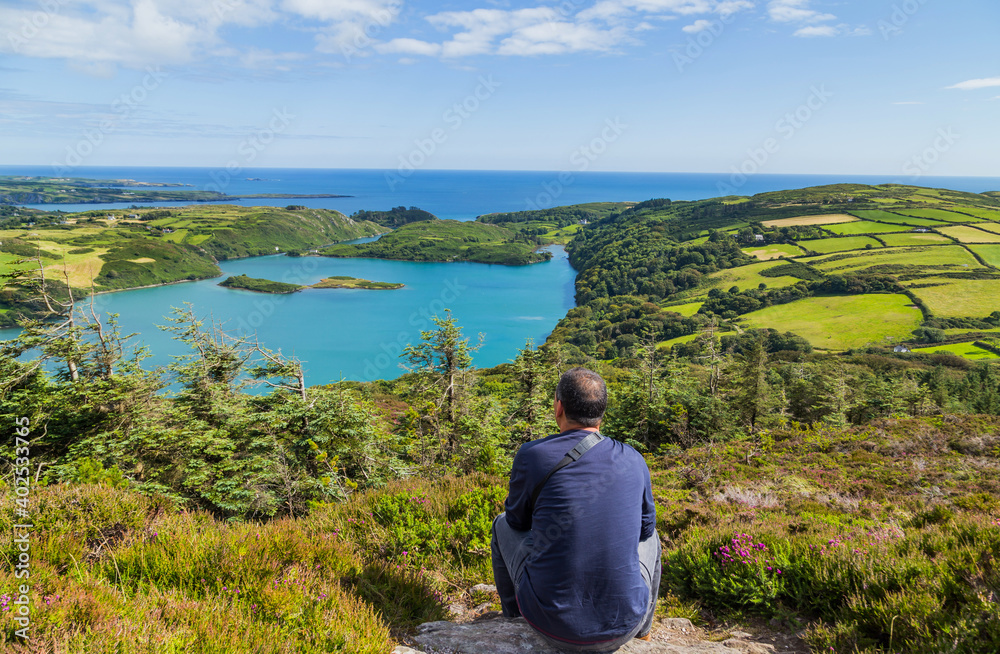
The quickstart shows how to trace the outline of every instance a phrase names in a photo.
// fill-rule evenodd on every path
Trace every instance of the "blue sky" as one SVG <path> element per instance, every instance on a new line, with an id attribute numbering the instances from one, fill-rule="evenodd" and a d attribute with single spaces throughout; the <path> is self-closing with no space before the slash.
<path id="1" fill-rule="evenodd" d="M 546 2 L 487 1 L 432 3 L 405 0 L 4 0 L 0 17 L 0 164 L 50 165 L 68 172 L 78 165 L 125 165 L 362 168 L 436 168 L 709 172 L 911 174 L 1000 176 L 1000 38 L 1000 4 L 993 0 L 573 0 Z"/>

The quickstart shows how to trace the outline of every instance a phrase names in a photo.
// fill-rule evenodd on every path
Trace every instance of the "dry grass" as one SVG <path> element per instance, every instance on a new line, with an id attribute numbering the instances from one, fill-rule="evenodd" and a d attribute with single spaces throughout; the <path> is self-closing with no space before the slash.
<path id="1" fill-rule="evenodd" d="M 950 237 L 954 238 L 963 243 L 1000 243 L 1000 234 L 995 234 L 969 226 L 938 227 L 937 231 Z"/>
<path id="2" fill-rule="evenodd" d="M 762 261 L 768 261 L 784 257 L 789 258 L 803 255 L 803 251 L 799 248 L 793 245 L 783 244 L 776 244 L 757 248 L 752 247 L 742 248 L 745 253 Z"/>
<path id="3" fill-rule="evenodd" d="M 825 215 L 802 216 L 761 222 L 766 227 L 805 226 L 835 224 L 853 222 L 860 220 L 857 217 L 846 214 L 829 214 Z"/>

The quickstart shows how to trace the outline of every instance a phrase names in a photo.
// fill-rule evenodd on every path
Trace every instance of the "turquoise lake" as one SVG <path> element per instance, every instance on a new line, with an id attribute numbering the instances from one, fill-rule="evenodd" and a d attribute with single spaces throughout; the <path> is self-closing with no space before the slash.
<path id="1" fill-rule="evenodd" d="M 224 323 L 224 329 L 235 335 L 256 335 L 263 346 L 303 360 L 307 384 L 314 385 L 345 379 L 365 381 L 394 378 L 402 374 L 399 355 L 406 344 L 419 342 L 420 331 L 432 328 L 431 317 L 450 309 L 473 345 L 481 332 L 485 335 L 483 347 L 474 357 L 475 366 L 488 367 L 511 360 L 529 337 L 539 345 L 572 306 L 575 274 L 562 247 L 552 247 L 553 260 L 521 267 L 467 263 L 419 263 L 370 259 L 271 256 L 221 262 L 223 278 L 97 295 L 93 300 L 99 314 L 118 313 L 122 333 L 139 333 L 135 340 L 148 346 L 153 356 L 144 362 L 144 368 L 170 363 L 172 355 L 188 354 L 184 345 L 156 326 L 169 324 L 164 317 L 188 302 L 199 317 Z M 286 296 L 222 288 L 217 283 L 233 273 L 308 285 L 328 276 L 347 275 L 370 280 L 403 283 L 405 288 L 394 290 L 308 289 Z M 0 330 L 0 339 L 14 337 L 16 330 Z"/>

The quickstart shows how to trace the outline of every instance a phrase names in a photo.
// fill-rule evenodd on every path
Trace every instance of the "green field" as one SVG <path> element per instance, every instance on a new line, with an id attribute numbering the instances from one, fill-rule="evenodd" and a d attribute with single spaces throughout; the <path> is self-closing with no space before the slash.
<path id="1" fill-rule="evenodd" d="M 794 245 L 786 244 L 773 244 L 759 247 L 752 246 L 741 248 L 745 253 L 755 257 L 763 261 L 768 261 L 784 257 L 789 258 L 803 255 L 803 250 Z"/>
<path id="2" fill-rule="evenodd" d="M 977 228 L 994 233 L 1000 234 L 1000 224 L 988 222 L 984 223 L 977 224 Z"/>
<path id="3" fill-rule="evenodd" d="M 878 237 L 890 247 L 897 247 L 916 246 L 936 244 L 949 244 L 954 242 L 950 239 L 935 233 L 920 233 L 909 232 L 905 233 L 885 234 Z"/>
<path id="4" fill-rule="evenodd" d="M 895 232 L 904 232 L 912 229 L 905 225 L 886 224 L 868 221 L 859 221 L 857 222 L 825 226 L 824 225 L 823 229 L 834 234 L 847 236 L 851 235 L 872 234 L 879 234 Z"/>
<path id="5" fill-rule="evenodd" d="M 698 338 L 701 335 L 697 333 L 679 337 L 665 341 L 660 342 L 656 344 L 657 349 L 666 349 L 674 346 L 675 345 L 687 343 L 692 341 Z"/>
<path id="6" fill-rule="evenodd" d="M 971 343 L 959 343 L 954 344 L 915 349 L 914 351 L 927 354 L 945 352 L 957 355 L 972 360 L 999 360 L 1000 356 L 990 351 L 978 347 Z"/>
<path id="7" fill-rule="evenodd" d="M 716 272 L 708 276 L 711 286 L 727 289 L 734 285 L 743 290 L 750 288 L 756 288 L 763 283 L 769 288 L 777 288 L 793 285 L 801 280 L 796 277 L 789 276 L 775 277 L 768 277 L 760 275 L 761 271 L 777 266 L 786 264 L 773 261 L 748 265 Z"/>
<path id="8" fill-rule="evenodd" d="M 978 207 L 965 206 L 961 207 L 961 211 L 977 217 L 992 221 L 1000 222 L 1000 209 L 993 209 Z"/>
<path id="9" fill-rule="evenodd" d="M 979 222 L 979 219 L 968 215 L 940 209 L 926 208 L 921 209 L 896 209 L 895 211 L 904 215 L 921 218 L 941 220 L 954 223 L 960 223 Z"/>
<path id="10" fill-rule="evenodd" d="M 981 257 L 989 265 L 1000 268 L 1000 244 L 996 245 L 971 245 L 967 247 Z"/>
<path id="11" fill-rule="evenodd" d="M 688 317 L 695 315 L 704 303 L 702 302 L 693 302 L 685 304 L 664 307 L 664 311 L 674 312 L 680 314 L 681 316 Z"/>
<path id="12" fill-rule="evenodd" d="M 905 339 L 922 321 L 922 315 L 907 296 L 900 294 L 870 294 L 866 295 L 810 297 L 787 304 L 772 306 L 743 316 L 741 322 L 745 328 L 772 328 L 781 331 L 791 331 L 807 339 L 815 348 L 831 350 L 844 350 L 896 338 Z"/>
<path id="13" fill-rule="evenodd" d="M 941 233 L 956 239 L 963 243 L 996 243 L 1000 242 L 1000 234 L 994 234 L 969 226 L 952 226 L 937 229 Z"/>
<path id="14" fill-rule="evenodd" d="M 980 334 L 978 333 L 987 334 L 1000 334 L 1000 328 L 990 329 L 955 328 L 944 330 L 947 336 L 952 336 L 963 335 L 973 333 Z"/>
<path id="15" fill-rule="evenodd" d="M 1000 278 L 983 280 L 973 279 L 955 279 L 936 277 L 932 277 L 914 281 L 910 286 L 915 284 L 934 283 L 939 285 L 925 288 L 912 288 L 912 292 L 921 299 L 935 316 L 963 318 L 983 318 L 1000 309 Z"/>
<path id="16" fill-rule="evenodd" d="M 886 248 L 879 250 L 866 251 L 844 255 L 809 257 L 800 260 L 825 272 L 838 273 L 852 272 L 878 266 L 914 266 L 926 271 L 929 268 L 944 270 L 959 272 L 984 269 L 982 265 L 964 247 L 957 245 L 934 246 L 899 248 Z"/>
<path id="17" fill-rule="evenodd" d="M 876 221 L 894 224 L 900 224 L 918 226 L 931 226 L 944 225 L 949 224 L 945 221 L 941 221 L 904 216 L 899 214 L 881 210 L 860 210 L 852 212 L 857 216 L 866 220 Z"/>
<path id="18" fill-rule="evenodd" d="M 865 236 L 820 239 L 799 241 L 799 245 L 807 250 L 825 254 L 854 250 L 863 250 L 869 245 L 873 248 L 883 248 L 882 244 L 878 241 L 872 238 Z"/>
<path id="19" fill-rule="evenodd" d="M 561 227 L 554 226 L 542 236 L 542 240 L 547 243 L 551 243 L 564 245 L 568 243 L 583 226 L 577 224 L 559 228 Z"/>

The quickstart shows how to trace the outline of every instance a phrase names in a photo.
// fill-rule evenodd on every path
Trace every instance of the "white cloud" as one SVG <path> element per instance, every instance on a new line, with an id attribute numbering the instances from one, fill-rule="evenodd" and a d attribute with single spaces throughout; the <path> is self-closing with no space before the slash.
<path id="1" fill-rule="evenodd" d="M 724 0 L 716 4 L 715 12 L 723 16 L 728 16 L 742 11 L 751 9 L 755 7 L 755 3 L 748 0 Z"/>
<path id="2" fill-rule="evenodd" d="M 695 34 L 710 28 L 713 24 L 712 20 L 700 19 L 691 24 L 681 28 L 684 33 Z"/>
<path id="3" fill-rule="evenodd" d="M 282 8 L 289 12 L 305 18 L 324 23 L 316 37 L 317 51 L 327 53 L 363 55 L 365 47 L 371 43 L 372 39 L 395 22 L 402 7 L 402 0 L 282 0 Z"/>
<path id="4" fill-rule="evenodd" d="M 669 12 L 684 15 L 702 14 L 711 12 L 718 3 L 711 0 L 623 0 L 622 4 L 635 10 L 650 13 Z"/>
<path id="5" fill-rule="evenodd" d="M 837 17 L 828 13 L 823 13 L 809 8 L 812 0 L 771 0 L 768 5 L 768 12 L 771 19 L 777 22 L 815 23 L 833 20 Z"/>
<path id="6" fill-rule="evenodd" d="M 808 26 L 802 27 L 795 31 L 793 36 L 806 38 L 821 37 L 831 37 L 836 36 L 839 32 L 837 27 L 830 25 L 826 25 L 822 26 Z"/>
<path id="7" fill-rule="evenodd" d="M 577 19 L 586 21 L 597 20 L 608 22 L 615 21 L 623 17 L 628 16 L 633 14 L 632 10 L 623 3 L 618 0 L 600 0 L 591 7 L 582 11 L 577 14 Z"/>
<path id="8" fill-rule="evenodd" d="M 897 102 L 894 102 L 891 104 L 896 105 L 922 105 L 926 104 L 924 102 L 916 101 L 901 101 Z"/>
<path id="9" fill-rule="evenodd" d="M 996 77 L 992 78 L 984 78 L 967 80 L 951 86 L 946 87 L 947 89 L 970 90 L 975 90 L 1000 86 L 1000 77 Z"/>
<path id="10" fill-rule="evenodd" d="M 437 44 L 410 38 L 397 38 L 385 43 L 380 43 L 375 46 L 377 51 L 384 54 L 405 54 L 429 56 L 436 56 L 440 54 L 441 50 L 441 45 Z"/>
<path id="11" fill-rule="evenodd" d="M 624 28 L 601 29 L 589 24 L 577 24 L 566 22 L 547 22 L 532 25 L 515 30 L 512 34 L 503 40 L 497 50 L 498 55 L 520 55 L 561 54 L 584 51 L 609 51 L 625 39 Z"/>
<path id="12" fill-rule="evenodd" d="M 635 42 L 635 34 L 655 29 L 649 20 L 670 20 L 679 16 L 716 14 L 726 16 L 755 7 L 755 3 L 749 0 L 600 0 L 593 5 L 576 13 L 567 4 L 510 10 L 481 8 L 467 11 L 450 11 L 427 16 L 425 20 L 439 29 L 454 33 L 439 44 L 408 39 L 395 39 L 377 47 L 377 51 L 453 58 L 491 54 L 511 56 L 553 55 L 587 51 L 614 52 L 619 46 Z M 705 30 L 711 21 L 700 19 L 683 30 L 689 33 Z"/>
<path id="13" fill-rule="evenodd" d="M 223 61 L 246 70 L 280 72 L 301 66 L 310 53 L 299 44 L 279 48 L 258 39 L 228 40 L 234 28 L 282 27 L 312 35 L 315 52 L 349 56 L 371 54 L 455 58 L 479 55 L 527 56 L 581 52 L 614 52 L 624 45 L 637 43 L 637 35 L 684 16 L 694 23 L 682 28 L 689 35 L 707 29 L 713 16 L 725 17 L 754 8 L 759 3 L 749 0 L 581 0 L 516 9 L 490 8 L 441 12 L 424 17 L 427 22 L 445 34 L 439 41 L 395 30 L 404 0 L 88 0 L 60 1 L 54 11 L 39 10 L 35 0 L 0 0 L 0 25 L 14 26 L 9 33 L 17 36 L 21 25 L 37 24 L 39 15 L 44 16 L 45 28 L 32 31 L 31 38 L 0 39 L 0 53 L 64 60 L 72 67 L 93 75 L 113 75 L 118 66 L 137 68 Z M 313 63 L 336 65 L 331 58 Z M 795 4 L 799 0 L 775 0 Z"/>
<path id="14" fill-rule="evenodd" d="M 75 68 L 98 74 L 112 73 L 117 65 L 139 69 L 148 66 L 184 64 L 224 56 L 244 66 L 275 66 L 300 56 L 291 52 L 264 56 L 256 47 L 227 45 L 223 31 L 234 26 L 252 28 L 285 21 L 300 29 L 302 20 L 312 22 L 307 28 L 316 32 L 318 49 L 332 50 L 356 37 L 372 24 L 387 25 L 395 20 L 402 0 L 84 0 L 52 2 L 53 9 L 47 11 L 26 0 L 5 0 L 0 9 L 0 25 L 9 26 L 6 38 L 0 39 L 0 52 L 38 58 L 64 59 Z"/>
<path id="15" fill-rule="evenodd" d="M 628 40 L 627 30 L 621 26 L 610 27 L 593 21 L 579 21 L 550 7 L 537 7 L 517 10 L 482 9 L 460 12 L 445 12 L 427 17 L 427 21 L 441 29 L 458 29 L 449 40 L 436 44 L 408 39 L 397 39 L 386 44 L 390 51 L 450 58 L 489 54 L 527 56 L 546 54 L 560 54 L 583 51 L 610 51 L 618 44 Z"/>
<path id="16" fill-rule="evenodd" d="M 204 12 L 195 12 L 185 20 L 163 12 L 154 0 L 137 0 L 129 6 L 90 1 L 72 12 L 69 7 L 56 12 L 44 14 L 40 11 L 11 7 L 0 8 L 0 24 L 14 26 L 5 39 L 0 40 L 0 51 L 32 57 L 65 59 L 83 65 L 111 66 L 118 64 L 134 67 L 164 63 L 186 63 L 217 40 L 215 34 L 221 21 Z M 32 31 L 33 22 L 42 26 Z"/>
<path id="17" fill-rule="evenodd" d="M 803 38 L 832 37 L 841 35 L 857 37 L 870 36 L 873 31 L 863 24 L 853 28 L 847 23 L 830 24 L 838 18 L 834 14 L 822 12 L 812 7 L 814 0 L 769 0 L 767 7 L 768 15 L 774 22 L 789 24 L 796 28 L 792 36 Z"/>

